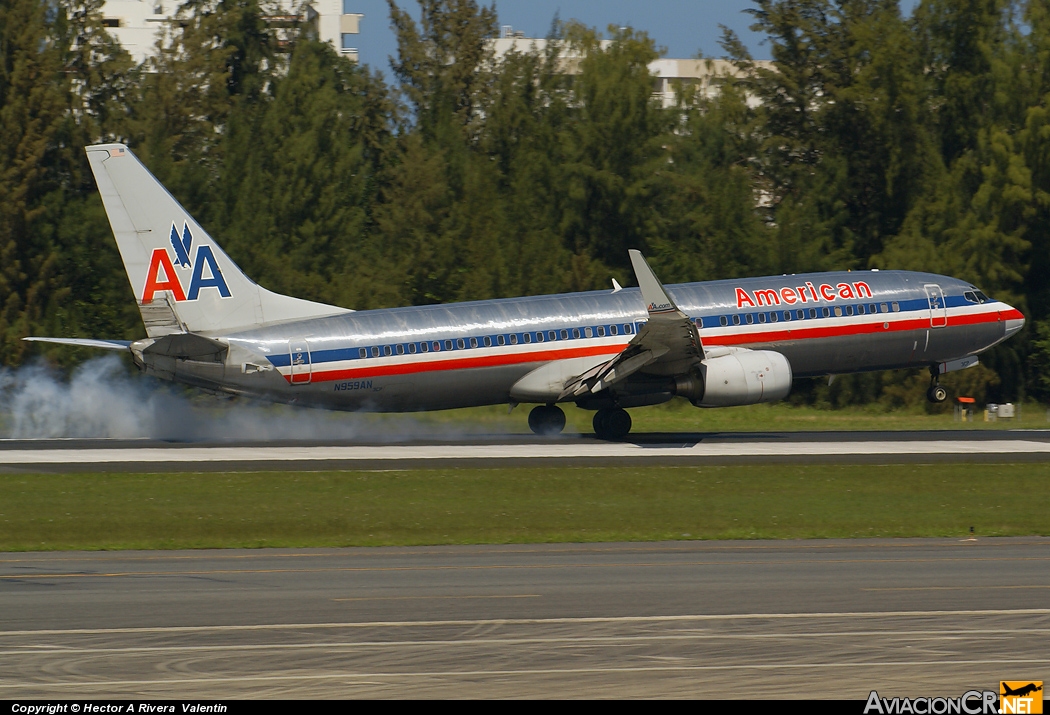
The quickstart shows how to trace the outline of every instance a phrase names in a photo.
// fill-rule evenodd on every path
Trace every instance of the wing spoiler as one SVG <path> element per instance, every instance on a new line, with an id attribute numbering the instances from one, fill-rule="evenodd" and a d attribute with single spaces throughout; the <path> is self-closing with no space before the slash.
<path id="1" fill-rule="evenodd" d="M 645 367 L 659 363 L 662 371 L 671 374 L 687 371 L 688 367 L 704 358 L 704 350 L 697 328 L 678 307 L 666 291 L 640 252 L 632 249 L 629 253 L 649 318 L 624 350 L 610 361 L 591 369 L 568 382 L 557 400 L 576 398 L 599 391 L 619 382 Z"/>

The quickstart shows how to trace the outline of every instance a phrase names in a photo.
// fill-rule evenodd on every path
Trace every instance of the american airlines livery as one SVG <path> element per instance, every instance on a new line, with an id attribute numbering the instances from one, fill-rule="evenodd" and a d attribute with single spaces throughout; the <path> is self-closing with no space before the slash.
<path id="1" fill-rule="evenodd" d="M 970 283 L 939 275 L 899 271 L 836 272 L 741 279 L 662 286 L 639 251 L 629 252 L 639 287 L 601 291 L 355 312 L 269 292 L 249 279 L 125 145 L 109 144 L 87 147 L 87 155 L 149 337 L 138 342 L 34 337 L 28 340 L 129 351 L 137 365 L 149 374 L 213 391 L 328 409 L 400 412 L 498 404 L 536 403 L 527 420 L 534 433 L 557 434 L 566 421 L 558 403 L 569 401 L 596 413 L 592 424 L 598 437 L 615 440 L 628 434 L 632 422 L 624 408 L 658 404 L 680 395 L 699 407 L 724 407 L 780 400 L 789 394 L 793 378 L 928 366 L 931 376 L 930 401 L 947 399 L 939 375 L 977 365 L 977 355 L 1019 331 L 1026 320 L 1017 309 L 989 298 Z"/>

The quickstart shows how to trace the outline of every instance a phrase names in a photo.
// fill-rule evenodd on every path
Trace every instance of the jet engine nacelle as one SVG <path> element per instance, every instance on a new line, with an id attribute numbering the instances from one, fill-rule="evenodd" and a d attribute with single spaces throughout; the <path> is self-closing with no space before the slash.
<path id="1" fill-rule="evenodd" d="M 707 359 L 700 363 L 698 373 L 675 378 L 676 394 L 690 399 L 697 407 L 719 407 L 736 406 L 781 400 L 789 394 L 792 383 L 792 373 L 790 365 L 785 356 L 777 352 L 742 350 L 730 354 Z"/>

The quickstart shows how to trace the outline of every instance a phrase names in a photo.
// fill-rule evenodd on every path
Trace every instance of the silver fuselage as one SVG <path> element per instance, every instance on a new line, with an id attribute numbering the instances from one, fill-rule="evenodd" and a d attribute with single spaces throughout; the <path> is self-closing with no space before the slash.
<path id="1" fill-rule="evenodd" d="M 622 351 L 648 317 L 637 288 L 354 312 L 337 316 L 280 324 L 227 335 L 210 335 L 230 347 L 220 361 L 175 360 L 160 366 L 133 349 L 141 366 L 171 379 L 199 387 L 284 402 L 342 410 L 417 411 L 514 402 L 511 389 L 523 376 L 552 361 L 574 359 L 599 364 Z M 666 289 L 680 309 L 696 322 L 704 347 L 727 346 L 776 351 L 786 356 L 796 377 L 926 366 L 981 353 L 1022 327 L 1024 317 L 1010 306 L 998 301 L 974 302 L 972 284 L 944 276 L 900 271 L 818 273 L 670 285 Z"/>

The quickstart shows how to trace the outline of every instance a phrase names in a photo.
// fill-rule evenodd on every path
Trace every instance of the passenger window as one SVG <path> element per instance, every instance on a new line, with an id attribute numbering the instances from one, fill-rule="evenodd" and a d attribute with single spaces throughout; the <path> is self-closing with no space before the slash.
<path id="1" fill-rule="evenodd" d="M 547 333 L 547 337 L 549 341 L 555 341 L 556 339 L 556 332 L 554 331 L 550 331 Z"/>
<path id="2" fill-rule="evenodd" d="M 484 346 L 487 347 L 491 347 L 492 344 L 491 337 L 487 336 L 486 335 L 483 339 Z"/>
<path id="3" fill-rule="evenodd" d="M 429 351 L 429 343 L 425 342 L 424 342 L 420 344 L 421 352 L 426 353 Z M 437 343 L 435 343 L 435 346 L 437 346 Z"/>
<path id="4" fill-rule="evenodd" d="M 453 344 L 451 340 L 446 340 L 445 343 L 445 349 L 448 350 L 452 350 L 453 348 Z"/>
<path id="5" fill-rule="evenodd" d="M 593 337 L 593 332 L 591 327 L 587 327 L 584 329 L 584 333 L 585 337 L 589 338 Z"/>
<path id="6" fill-rule="evenodd" d="M 624 327 L 624 334 L 627 335 L 632 334 L 633 330 L 632 331 L 632 326 L 629 324 L 624 324 L 623 329 Z"/>
<path id="7" fill-rule="evenodd" d="M 745 317 L 747 324 L 753 324 L 754 322 L 754 315 L 752 314 L 747 314 Z"/>
<path id="8" fill-rule="evenodd" d="M 765 323 L 767 318 L 766 314 L 761 312 L 758 316 L 758 322 L 761 323 Z"/>
<path id="9" fill-rule="evenodd" d="M 536 336 L 536 342 L 544 342 L 544 335 L 542 331 L 537 331 Z"/>
<path id="10" fill-rule="evenodd" d="M 824 318 L 829 317 L 831 313 L 830 308 L 826 307 L 822 307 L 822 314 Z"/>
<path id="11" fill-rule="evenodd" d="M 816 309 L 811 308 L 810 310 L 809 308 L 809 316 L 811 319 L 815 319 L 817 317 L 817 313 Z"/>
<path id="12" fill-rule="evenodd" d="M 574 339 L 578 339 L 582 336 L 579 329 L 574 329 L 573 328 L 572 333 Z"/>
<path id="13" fill-rule="evenodd" d="M 881 303 L 880 305 L 880 309 L 882 313 L 890 312 L 887 303 Z"/>
<path id="14" fill-rule="evenodd" d="M 727 316 L 720 316 L 719 321 L 720 325 L 724 327 L 728 325 L 728 320 Z"/>
<path id="15" fill-rule="evenodd" d="M 372 347 L 371 350 L 372 357 L 378 357 L 380 353 L 378 347 Z"/>
<path id="16" fill-rule="evenodd" d="M 771 312 L 770 315 L 770 321 L 773 322 L 778 322 L 779 318 L 778 313 L 776 312 Z"/>
<path id="17" fill-rule="evenodd" d="M 392 353 L 391 347 L 388 344 L 387 346 L 383 346 L 383 354 L 386 356 L 390 356 Z"/>
<path id="18" fill-rule="evenodd" d="M 514 345 L 518 344 L 518 335 L 516 334 L 511 334 L 510 337 L 510 345 Z"/>
<path id="19" fill-rule="evenodd" d="M 465 349 L 466 345 L 464 339 L 457 339 L 456 343 L 458 349 Z"/>
<path id="20" fill-rule="evenodd" d="M 852 306 L 846 306 L 845 310 L 845 314 L 848 316 L 853 316 L 854 314 L 854 307 Z"/>
<path id="21" fill-rule="evenodd" d="M 359 350 L 359 357 L 362 358 L 366 358 L 367 356 L 367 351 L 364 347 Z"/>
<path id="22" fill-rule="evenodd" d="M 560 333 L 560 337 L 563 341 L 568 339 L 568 332 L 565 330 L 561 330 Z"/>
<path id="23" fill-rule="evenodd" d="M 527 332 L 523 334 L 523 339 L 525 344 L 526 343 L 527 344 L 532 342 L 532 334 Z"/>
<path id="24" fill-rule="evenodd" d="M 892 302 L 892 308 L 893 312 L 898 312 L 900 311 L 900 307 L 899 302 Z"/>
<path id="25" fill-rule="evenodd" d="M 417 352 L 417 345 L 414 343 L 410 344 L 409 345 L 409 353 L 414 354 Z"/>
<path id="26" fill-rule="evenodd" d="M 605 327 L 603 326 L 598 326 L 597 331 L 598 337 L 605 337 L 606 333 Z"/>
<path id="27" fill-rule="evenodd" d="M 501 346 L 505 345 L 506 341 L 505 336 L 501 334 L 497 336 L 497 344 Z"/>
<path id="28" fill-rule="evenodd" d="M 843 313 L 842 309 L 839 305 L 834 308 L 834 313 L 836 317 L 842 317 Z"/>
<path id="29" fill-rule="evenodd" d="M 736 325 L 740 325 L 741 323 L 741 319 L 739 314 L 736 314 L 732 316 L 733 324 Z"/>
<path id="30" fill-rule="evenodd" d="M 804 319 L 805 315 L 804 311 L 800 309 L 796 311 L 796 318 L 800 320 Z"/>
<path id="31" fill-rule="evenodd" d="M 789 321 L 793 318 L 792 317 L 791 311 L 784 311 L 783 313 L 783 317 L 785 321 Z"/>
<path id="32" fill-rule="evenodd" d="M 478 347 L 478 342 L 477 338 L 473 337 L 469 338 L 470 348 L 474 348 Z"/>
<path id="33" fill-rule="evenodd" d="M 618 335 L 618 328 L 616 324 L 610 326 L 610 334 L 614 336 Z"/>
<path id="34" fill-rule="evenodd" d="M 405 354 L 405 349 L 403 344 L 400 344 L 396 346 L 396 350 L 397 354 L 401 355 Z"/>

